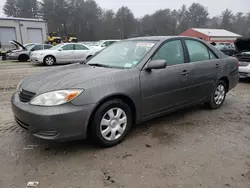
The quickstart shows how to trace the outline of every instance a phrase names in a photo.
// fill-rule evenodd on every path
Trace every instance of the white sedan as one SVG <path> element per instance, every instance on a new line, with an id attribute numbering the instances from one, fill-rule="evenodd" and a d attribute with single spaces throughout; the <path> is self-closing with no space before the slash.
<path id="1" fill-rule="evenodd" d="M 95 55 L 96 51 L 89 47 L 85 45 L 76 43 L 63 43 L 55 46 L 47 50 L 40 50 L 36 52 L 31 53 L 30 60 L 31 58 L 31 62 L 43 64 L 50 66 L 54 64 L 74 63 L 86 61 L 86 60 L 94 55 Z"/>

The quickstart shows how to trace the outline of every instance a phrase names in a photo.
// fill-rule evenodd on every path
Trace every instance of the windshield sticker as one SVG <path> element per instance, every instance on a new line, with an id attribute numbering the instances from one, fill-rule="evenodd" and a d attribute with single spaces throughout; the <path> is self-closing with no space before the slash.
<path id="1" fill-rule="evenodd" d="M 132 67 L 132 64 L 128 63 L 127 62 L 124 66 L 124 68 L 128 68 Z"/>
<path id="2" fill-rule="evenodd" d="M 147 43 L 143 42 L 145 43 L 138 43 L 137 46 L 144 47 L 150 47 L 150 48 L 154 46 L 156 44 L 154 43 Z"/>

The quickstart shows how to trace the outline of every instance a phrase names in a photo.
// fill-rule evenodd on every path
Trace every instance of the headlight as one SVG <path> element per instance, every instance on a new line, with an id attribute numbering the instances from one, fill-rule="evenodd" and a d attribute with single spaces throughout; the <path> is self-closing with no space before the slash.
<path id="1" fill-rule="evenodd" d="M 30 101 L 31 106 L 32 105 L 45 106 L 57 106 L 68 102 L 74 99 L 81 94 L 84 90 L 77 89 L 73 89 L 71 90 L 62 90 L 54 91 L 42 94 L 36 97 Z"/>

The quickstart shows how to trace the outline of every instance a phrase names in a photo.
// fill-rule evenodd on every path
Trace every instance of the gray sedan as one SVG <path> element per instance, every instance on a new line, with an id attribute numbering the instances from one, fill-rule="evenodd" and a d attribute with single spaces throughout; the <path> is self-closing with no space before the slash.
<path id="1" fill-rule="evenodd" d="M 227 93 L 238 84 L 238 60 L 227 56 L 212 46 L 198 39 L 185 37 L 145 37 L 125 40 L 111 45 L 84 64 L 70 65 L 47 71 L 24 79 L 19 85 L 11 100 L 15 119 L 20 126 L 35 136 L 43 139 L 56 140 L 63 140 L 80 139 L 89 137 L 102 146 L 111 147 L 121 142 L 129 132 L 131 126 L 185 107 L 199 103 L 204 103 L 212 109 L 219 109 L 223 104 Z"/>

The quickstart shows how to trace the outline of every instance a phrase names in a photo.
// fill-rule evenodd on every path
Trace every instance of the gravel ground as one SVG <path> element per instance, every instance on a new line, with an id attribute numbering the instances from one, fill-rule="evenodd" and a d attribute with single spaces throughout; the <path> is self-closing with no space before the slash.
<path id="1" fill-rule="evenodd" d="M 93 146 L 86 141 L 78 141 L 63 143 L 50 142 L 37 139 L 29 135 L 16 125 L 13 119 L 10 104 L 10 98 L 20 80 L 26 76 L 48 69 L 48 67 L 38 66 L 33 66 L 28 63 L 6 62 L 0 62 L 0 149 L 0 188 L 25 188 L 28 181 L 39 181 L 39 188 L 100 188 L 104 187 L 117 188 L 193 188 L 201 187 L 208 188 L 221 188 L 225 187 L 250 188 L 250 83 L 242 82 L 232 91 L 228 95 L 225 104 L 221 109 L 212 111 L 199 106 L 190 108 L 135 126 L 124 142 L 115 147 L 107 149 L 100 149 Z"/>

